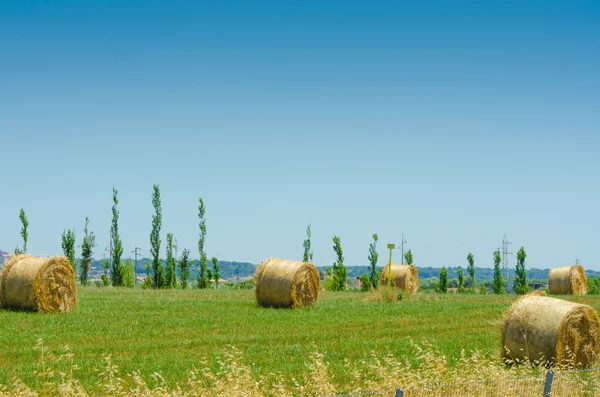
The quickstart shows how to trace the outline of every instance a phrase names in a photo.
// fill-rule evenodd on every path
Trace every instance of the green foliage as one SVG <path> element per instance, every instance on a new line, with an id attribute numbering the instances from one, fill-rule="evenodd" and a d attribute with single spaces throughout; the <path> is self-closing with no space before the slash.
<path id="1" fill-rule="evenodd" d="M 409 265 L 412 264 L 413 264 L 413 255 L 411 250 L 408 250 L 404 255 L 405 263 Z"/>
<path id="2" fill-rule="evenodd" d="M 155 212 L 152 218 L 152 230 L 150 236 L 152 263 L 153 278 L 152 283 L 153 288 L 159 289 L 160 288 L 164 288 L 166 283 L 166 278 L 162 261 L 160 259 L 160 250 L 161 244 L 160 233 L 162 225 L 162 213 L 160 192 L 159 185 L 153 185 L 152 202 Z"/>
<path id="3" fill-rule="evenodd" d="M 527 280 L 527 273 L 525 267 L 526 252 L 522 246 L 517 253 L 516 277 L 514 284 L 514 288 L 515 292 L 519 295 L 526 295 L 529 291 L 529 286 Z"/>
<path id="4" fill-rule="evenodd" d="M 64 256 L 68 258 L 73 269 L 75 273 L 77 269 L 75 259 L 75 249 L 76 237 L 74 229 L 67 229 L 69 230 L 64 230 L 61 236 L 62 244 L 61 243 Z"/>
<path id="5" fill-rule="evenodd" d="M 199 275 L 197 279 L 198 288 L 203 289 L 210 288 L 211 284 L 212 275 L 211 271 L 207 267 L 207 256 L 203 253 L 200 260 L 199 271 Z"/>
<path id="6" fill-rule="evenodd" d="M 129 288 L 133 288 L 135 283 L 135 265 L 133 261 L 132 260 L 128 260 L 125 264 L 122 264 L 123 269 L 122 267 L 121 271 L 123 275 L 123 286 Z"/>
<path id="7" fill-rule="evenodd" d="M 211 281 L 213 277 L 212 271 L 211 270 L 207 268 L 206 273 L 206 281 L 205 279 L 206 288 L 211 288 L 212 284 Z"/>
<path id="8" fill-rule="evenodd" d="M 220 267 L 218 263 L 218 259 L 216 257 L 212 257 L 211 262 L 212 260 L 213 268 L 213 273 L 212 275 L 215 281 L 216 288 L 218 288 L 219 284 L 220 273 L 219 272 Z"/>
<path id="9" fill-rule="evenodd" d="M 494 275 L 492 285 L 492 289 L 495 294 L 504 294 L 504 286 L 503 279 L 500 266 L 501 260 L 501 255 L 499 250 L 495 250 L 493 254 L 494 266 Z"/>
<path id="10" fill-rule="evenodd" d="M 361 292 L 368 292 L 370 289 L 371 285 L 371 281 L 369 275 L 365 274 L 364 274 L 359 277 L 360 283 L 360 288 Z"/>
<path id="11" fill-rule="evenodd" d="M 404 291 L 400 289 L 397 294 L 397 298 L 399 301 L 403 300 L 405 296 L 405 292 Z"/>
<path id="12" fill-rule="evenodd" d="M 308 262 L 312 263 L 313 257 L 313 253 L 311 250 L 311 226 L 309 223 L 306 230 L 306 234 L 307 238 L 304 240 L 303 245 L 304 251 L 303 258 L 303 262 Z"/>
<path id="13" fill-rule="evenodd" d="M 600 295 L 600 277 L 588 277 L 587 280 L 587 287 L 588 285 L 587 294 L 590 295 Z"/>
<path id="14" fill-rule="evenodd" d="M 439 282 L 439 278 L 435 277 L 430 277 L 432 278 L 419 278 L 419 290 L 422 291 L 432 290 L 436 290 Z"/>
<path id="15" fill-rule="evenodd" d="M 189 267 L 190 266 L 189 253 L 190 252 L 188 249 L 184 249 L 181 256 L 179 260 L 180 277 L 181 285 L 182 289 L 186 289 L 188 285 L 188 280 L 190 276 L 190 272 Z"/>
<path id="16" fill-rule="evenodd" d="M 465 292 L 464 283 L 464 278 L 463 271 L 464 270 L 460 269 L 458 271 L 458 291 L 459 293 L 463 293 Z"/>
<path id="17" fill-rule="evenodd" d="M 177 265 L 176 260 L 173 255 L 173 233 L 168 233 L 166 237 L 167 244 L 166 245 L 166 261 L 167 265 L 166 280 L 166 288 L 176 288 L 177 281 L 176 280 L 176 267 Z"/>
<path id="18" fill-rule="evenodd" d="M 119 235 L 118 228 L 118 222 L 119 212 L 117 208 L 118 202 L 118 192 L 113 186 L 113 197 L 112 216 L 113 214 L 111 229 L 112 253 L 111 281 L 113 286 L 117 287 L 123 285 L 123 276 L 122 272 L 123 268 L 121 261 L 123 250 L 122 242 Z"/>
<path id="19" fill-rule="evenodd" d="M 467 270 L 467 271 L 471 280 L 473 288 L 474 288 L 475 284 L 475 269 L 474 258 L 471 252 L 467 256 L 468 265 Z"/>
<path id="20" fill-rule="evenodd" d="M 153 278 L 151 274 L 151 265 L 149 261 L 146 261 L 145 266 L 146 273 L 146 277 L 143 282 L 141 288 L 144 289 L 149 289 L 154 288 Z"/>
<path id="21" fill-rule="evenodd" d="M 19 216 L 22 226 L 21 231 L 21 235 L 23 239 L 23 246 L 22 250 L 17 249 L 15 250 L 15 254 L 17 254 L 17 250 L 21 253 L 26 253 L 27 251 L 28 233 L 28 229 L 29 223 L 27 218 L 23 209 L 21 207 Z"/>
<path id="22" fill-rule="evenodd" d="M 84 237 L 83 242 L 81 246 L 81 264 L 80 281 L 82 285 L 86 286 L 88 283 L 88 277 L 89 273 L 90 265 L 92 261 L 93 250 L 96 246 L 95 237 L 94 233 L 88 231 L 89 220 L 86 216 L 84 227 Z"/>
<path id="23" fill-rule="evenodd" d="M 375 289 L 379 288 L 379 284 L 381 277 L 381 272 L 377 268 L 378 257 L 378 253 L 376 247 L 378 240 L 378 235 L 373 233 L 373 241 L 369 247 L 369 254 L 368 259 L 370 264 L 369 271 L 369 277 L 371 286 Z"/>
<path id="24" fill-rule="evenodd" d="M 439 276 L 440 275 L 438 284 L 435 291 L 443 293 L 447 293 L 448 289 L 449 282 L 448 281 L 448 272 L 445 266 L 440 270 Z"/>
<path id="25" fill-rule="evenodd" d="M 335 252 L 337 258 L 333 266 L 333 283 L 332 287 L 334 291 L 343 291 L 346 289 L 347 275 L 347 269 L 344 264 L 344 260 L 342 248 L 340 239 L 338 236 L 334 236 L 333 239 L 334 244 L 333 248 Z"/>
<path id="26" fill-rule="evenodd" d="M 203 289 L 210 287 L 210 280 L 211 278 L 207 269 L 207 257 L 204 248 L 206 236 L 207 228 L 206 230 L 205 210 L 205 206 L 202 198 L 199 198 L 198 216 L 199 218 L 199 234 L 198 249 L 200 258 L 198 282 L 198 288 Z"/>
<path id="27" fill-rule="evenodd" d="M 104 259 L 103 264 L 104 268 L 104 272 L 101 277 L 102 282 L 105 287 L 109 286 L 110 284 L 110 280 L 108 276 L 108 272 L 110 264 L 109 260 L 108 259 Z"/>
<path id="28" fill-rule="evenodd" d="M 481 294 L 485 294 L 487 293 L 487 289 L 485 285 L 483 283 L 480 287 L 480 289 L 479 293 Z"/>

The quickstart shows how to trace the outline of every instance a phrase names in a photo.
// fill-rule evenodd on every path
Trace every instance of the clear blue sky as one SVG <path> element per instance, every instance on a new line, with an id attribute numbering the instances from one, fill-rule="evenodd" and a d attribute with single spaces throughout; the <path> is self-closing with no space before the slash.
<path id="1" fill-rule="evenodd" d="M 109 237 L 112 186 L 119 190 L 120 228 L 126 255 L 137 245 L 149 256 L 152 184 L 160 184 L 163 207 L 163 237 L 170 232 L 197 257 L 197 198 L 203 196 L 207 209 L 207 252 L 224 260 L 259 262 L 270 256 L 301 260 L 305 227 L 312 222 L 315 264 L 333 264 L 332 235 L 340 235 L 347 265 L 366 265 L 371 233 L 379 233 L 380 265 L 386 262 L 386 243 L 399 243 L 403 232 L 418 266 L 465 265 L 467 252 L 474 252 L 477 267 L 492 267 L 492 252 L 507 232 L 514 253 L 522 245 L 528 252 L 527 266 L 544 268 L 573 263 L 577 256 L 587 268 L 600 270 L 597 251 L 600 192 L 600 1 L 423 1 L 419 2 L 311 1 L 117 1 L 3 0 L 0 4 L 0 184 L 0 249 L 12 251 L 20 243 L 18 211 L 24 207 L 30 222 L 29 252 L 38 255 L 60 254 L 62 229 L 75 228 L 80 242 L 85 216 L 98 237 L 97 257 L 101 258 Z"/>

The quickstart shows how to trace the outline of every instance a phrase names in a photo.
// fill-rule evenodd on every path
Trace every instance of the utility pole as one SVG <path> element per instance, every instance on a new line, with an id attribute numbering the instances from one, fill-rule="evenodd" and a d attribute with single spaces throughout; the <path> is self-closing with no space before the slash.
<path id="1" fill-rule="evenodd" d="M 580 264 L 579 258 L 576 258 L 575 264 L 577 265 L 581 265 Z"/>
<path id="2" fill-rule="evenodd" d="M 141 248 L 137 247 L 135 247 L 135 249 L 131 252 L 135 254 L 134 271 L 134 284 L 138 283 L 137 282 L 137 264 L 138 250 L 141 251 Z"/>
<path id="3" fill-rule="evenodd" d="M 404 244 L 408 242 L 404 239 L 404 235 L 402 232 L 401 253 L 402 251 L 401 263 L 404 263 L 405 259 L 404 258 Z"/>

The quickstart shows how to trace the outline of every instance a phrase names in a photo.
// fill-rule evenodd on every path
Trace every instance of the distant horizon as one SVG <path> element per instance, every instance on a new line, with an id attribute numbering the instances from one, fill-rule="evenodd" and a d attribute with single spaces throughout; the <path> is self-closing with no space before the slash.
<path id="1" fill-rule="evenodd" d="M 448 265 L 434 266 L 430 265 L 422 266 L 417 264 L 413 264 L 418 268 L 423 268 L 440 269 L 444 267 L 451 269 L 459 268 L 466 269 L 466 266 L 462 265 Z M 260 262 L 256 263 L 248 261 L 218 259 L 219 263 L 225 262 L 230 263 L 248 264 L 256 266 L 260 265 Z M 555 267 L 568 266 L 574 266 L 575 264 L 570 265 L 563 265 L 545 268 L 532 266 L 526 266 L 526 270 L 532 269 L 533 270 L 543 270 L 541 271 L 549 270 Z M 368 263 L 359 265 L 355 264 L 350 265 L 346 264 L 344 265 L 348 268 L 370 267 Z M 151 261 L 153 258 L 145 257 L 139 257 L 137 262 L 144 261 Z M 580 264 L 586 272 L 589 271 L 597 273 L 600 273 L 600 271 L 586 268 L 583 264 Z M 312 263 L 318 268 L 326 268 L 334 266 L 332 265 L 321 265 Z M 200 258 L 189 257 L 189 260 L 194 263 L 199 262 Z M 485 269 L 489 270 L 495 267 L 475 266 L 476 269 Z M 92 257 L 93 262 L 100 262 L 107 258 L 98 258 Z M 385 263 L 378 263 L 376 267 L 381 268 L 386 266 L 387 262 Z M 134 260 L 134 257 L 123 256 L 123 260 Z M 9 254 L 9 256 L 13 256 L 15 254 L 0 249 L 0 252 L 4 252 Z M 514 271 L 514 267 L 508 267 L 509 271 Z M 79 261 L 81 258 L 76 256 L 75 260 Z M 405 264 L 393 261 L 393 264 Z M 165 258 L 161 258 L 162 261 L 165 261 Z M 59 254 L 57 255 L 61 256 L 63 255 Z"/>

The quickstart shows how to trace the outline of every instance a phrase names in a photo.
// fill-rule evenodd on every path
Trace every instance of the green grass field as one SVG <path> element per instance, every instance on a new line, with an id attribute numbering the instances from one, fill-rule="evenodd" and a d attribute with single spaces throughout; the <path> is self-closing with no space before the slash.
<path id="1" fill-rule="evenodd" d="M 431 343 L 452 362 L 459 358 L 461 349 L 480 351 L 493 357 L 499 357 L 499 320 L 515 298 L 510 296 L 418 294 L 398 302 L 376 301 L 377 293 L 346 292 L 342 293 L 323 292 L 315 307 L 295 310 L 257 308 L 252 290 L 192 290 L 156 291 L 89 287 L 79 289 L 79 307 L 73 314 L 57 315 L 4 311 L 0 311 L 0 384 L 8 385 L 18 378 L 33 388 L 40 387 L 40 378 L 33 373 L 40 369 L 39 354 L 34 348 L 39 338 L 52 351 L 59 354 L 67 344 L 78 367 L 76 376 L 88 391 L 97 388 L 97 375 L 104 367 L 104 357 L 110 354 L 123 375 L 137 370 L 148 381 L 156 371 L 171 384 L 184 382 L 193 367 L 199 367 L 202 360 L 206 360 L 209 367 L 217 369 L 217 360 L 230 344 L 239 349 L 256 377 L 279 372 L 283 379 L 300 378 L 305 371 L 307 358 L 316 350 L 323 354 L 330 374 L 340 386 L 351 376 L 343 365 L 346 359 L 355 362 L 369 358 L 371 353 L 383 354 L 388 352 L 398 357 L 411 357 L 414 351 L 410 341 Z M 590 304 L 598 311 L 600 307 L 600 298 L 572 296 L 571 300 Z"/>

